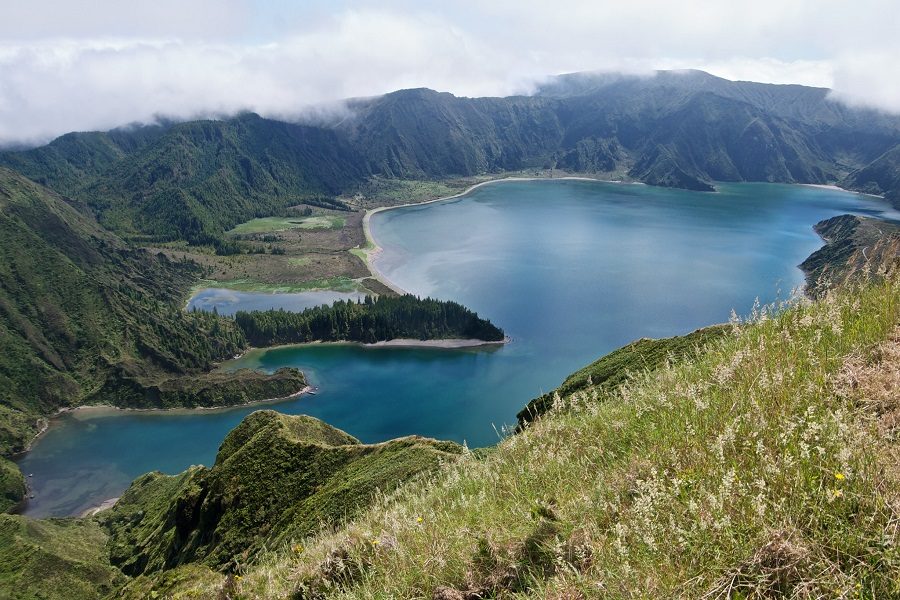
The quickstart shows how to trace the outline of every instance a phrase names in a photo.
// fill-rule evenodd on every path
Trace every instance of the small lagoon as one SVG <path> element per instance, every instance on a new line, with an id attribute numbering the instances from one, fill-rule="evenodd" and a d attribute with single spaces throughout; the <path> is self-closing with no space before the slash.
<path id="1" fill-rule="evenodd" d="M 201 310 L 211 312 L 215 310 L 222 315 L 232 315 L 238 311 L 248 311 L 276 309 L 299 312 L 306 309 L 322 305 L 330 305 L 339 300 L 359 300 L 364 298 L 366 294 L 359 292 L 341 292 L 329 290 L 315 290 L 304 292 L 282 293 L 245 292 L 224 288 L 204 288 L 197 291 L 189 300 L 186 307 L 187 310 Z"/>
<path id="2" fill-rule="evenodd" d="M 764 303 L 786 298 L 804 279 L 797 265 L 822 244 L 811 228 L 819 220 L 847 212 L 899 219 L 883 200 L 829 189 L 771 184 L 720 184 L 718 194 L 583 181 L 518 181 L 486 185 L 459 199 L 377 213 L 371 219 L 372 233 L 383 249 L 375 265 L 392 281 L 409 292 L 462 302 L 505 329 L 513 342 L 503 347 L 473 349 L 369 348 L 351 345 L 313 345 L 252 352 L 222 367 L 273 370 L 286 365 L 304 369 L 320 393 L 268 406 L 287 413 L 313 415 L 369 443 L 412 433 L 466 442 L 473 447 L 496 443 L 500 431 L 531 398 L 558 385 L 565 376 L 607 352 L 636 338 L 678 335 L 728 318 L 732 309 L 747 315 L 757 297 Z M 137 476 L 152 469 L 174 474 L 193 464 L 211 464 L 222 438 L 255 406 L 216 411 L 157 413 L 86 410 L 63 414 L 18 464 L 28 474 L 36 495 L 26 513 L 35 516 L 76 514 L 120 493 Z M 241 308 L 301 308 L 306 301 L 321 303 L 321 296 L 289 299 L 271 295 L 211 290 L 193 298 L 197 307 L 229 314 Z"/>

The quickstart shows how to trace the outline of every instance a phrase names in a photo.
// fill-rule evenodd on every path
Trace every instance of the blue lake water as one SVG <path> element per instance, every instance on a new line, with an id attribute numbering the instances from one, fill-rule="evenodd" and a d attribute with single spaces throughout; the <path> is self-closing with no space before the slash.
<path id="1" fill-rule="evenodd" d="M 504 425 L 514 423 L 514 414 L 533 397 L 558 385 L 569 373 L 635 338 L 671 336 L 728 319 L 731 309 L 746 315 L 757 296 L 763 303 L 786 297 L 804 280 L 797 265 L 823 243 L 810 228 L 819 220 L 847 212 L 897 219 L 900 215 L 881 200 L 829 189 L 771 184 L 721 184 L 718 194 L 580 181 L 502 182 L 484 186 L 459 199 L 374 214 L 371 232 L 384 250 L 375 264 L 395 284 L 417 294 L 460 301 L 504 328 L 513 341 L 502 348 L 447 350 L 321 345 L 254 351 L 222 368 L 250 367 L 271 370 L 288 365 L 304 369 L 320 393 L 267 407 L 292 414 L 309 413 L 370 443 L 412 433 L 481 445 L 495 444 Z M 80 411 L 62 416 L 18 464 L 31 478 L 35 496 L 26 513 L 36 516 L 74 514 L 120 493 L 134 477 L 153 469 L 175 474 L 192 464 L 211 464 L 221 440 L 253 407 L 226 410 L 176 413 Z M 247 303 L 231 302 L 225 312 L 273 299 L 251 295 Z"/>

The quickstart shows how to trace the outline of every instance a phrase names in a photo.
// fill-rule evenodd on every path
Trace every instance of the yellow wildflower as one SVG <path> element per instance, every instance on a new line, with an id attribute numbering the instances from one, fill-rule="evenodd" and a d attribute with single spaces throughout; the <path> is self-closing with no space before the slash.
<path id="1" fill-rule="evenodd" d="M 845 476 L 843 473 L 839 472 L 834 472 L 834 477 L 837 481 L 841 481 L 845 480 Z"/>
<path id="2" fill-rule="evenodd" d="M 417 523 L 421 523 L 423 522 L 423 518 L 421 517 L 417 517 L 416 521 Z"/>

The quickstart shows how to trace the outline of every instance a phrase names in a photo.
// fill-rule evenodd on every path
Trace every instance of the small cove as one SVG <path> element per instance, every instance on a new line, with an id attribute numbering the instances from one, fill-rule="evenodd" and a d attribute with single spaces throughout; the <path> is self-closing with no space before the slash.
<path id="1" fill-rule="evenodd" d="M 514 342 L 502 347 L 445 350 L 422 348 L 369 348 L 347 345 L 300 346 L 250 352 L 223 369 L 298 367 L 305 371 L 320 393 L 265 406 L 288 413 L 313 415 L 369 443 L 413 433 L 465 442 L 474 447 L 496 443 L 499 431 L 529 399 L 558 385 L 565 376 L 603 354 L 636 338 L 675 335 L 728 319 L 731 309 L 746 315 L 757 296 L 764 303 L 787 297 L 804 279 L 796 265 L 822 244 L 810 227 L 819 220 L 847 212 L 898 219 L 884 201 L 836 190 L 772 184 L 721 184 L 717 194 L 582 181 L 512 181 L 483 186 L 454 200 L 379 212 L 371 220 L 371 232 L 382 248 L 375 266 L 394 283 L 412 293 L 459 301 L 503 327 Z M 152 469 L 174 474 L 192 464 L 211 464 L 221 439 L 255 406 L 215 411 L 162 413 L 91 410 L 65 413 L 18 463 L 30 479 L 36 496 L 25 513 L 35 516 L 75 514 L 121 492 L 133 478 Z M 294 308 L 334 301 L 314 292 L 293 300 L 276 295 L 206 290 L 195 298 L 197 306 L 229 314 L 238 309 Z"/>

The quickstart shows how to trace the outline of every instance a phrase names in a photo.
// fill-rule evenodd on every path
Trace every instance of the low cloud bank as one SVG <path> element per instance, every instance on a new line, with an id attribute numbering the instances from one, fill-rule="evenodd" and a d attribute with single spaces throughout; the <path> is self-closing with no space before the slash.
<path id="1" fill-rule="evenodd" d="M 546 74 L 599 69 L 629 73 L 650 73 L 653 69 L 700 68 L 725 78 L 834 87 L 835 100 L 900 112 L 900 80 L 892 76 L 898 54 L 893 35 L 852 36 L 862 28 L 893 19 L 875 16 L 862 24 L 844 23 L 844 31 L 825 31 L 841 14 L 827 15 L 831 1 L 800 3 L 803 9 L 771 14 L 764 5 L 745 15 L 719 9 L 720 3 L 690 0 L 693 10 L 706 14 L 706 26 L 666 9 L 651 10 L 646 1 L 635 2 L 613 14 L 593 3 L 572 2 L 568 10 L 543 16 L 542 3 L 505 12 L 501 2 L 487 6 L 463 2 L 447 14 L 406 10 L 366 6 L 310 19 L 300 28 L 287 19 L 275 38 L 236 34 L 241 25 L 230 20 L 219 24 L 229 35 L 215 35 L 213 27 L 193 36 L 185 26 L 171 38 L 160 37 L 161 27 L 126 32 L 118 38 L 84 18 L 85 35 L 60 39 L 58 30 L 35 29 L 32 37 L 0 32 L 0 107 L 0 145 L 41 143 L 68 131 L 108 129 L 128 123 L 228 115 L 247 110 L 282 119 L 332 121 L 347 111 L 341 99 L 377 95 L 398 89 L 423 86 L 467 96 L 529 94 Z M 813 48 L 817 57 L 804 59 L 798 48 Z M 238 6 L 235 14 L 247 15 L 248 7 Z"/>

